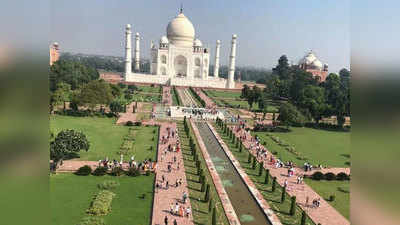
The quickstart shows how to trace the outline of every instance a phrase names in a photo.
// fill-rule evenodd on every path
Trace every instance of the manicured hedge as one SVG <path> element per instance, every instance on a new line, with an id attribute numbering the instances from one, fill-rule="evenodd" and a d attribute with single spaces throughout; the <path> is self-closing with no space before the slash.
<path id="1" fill-rule="evenodd" d="M 92 175 L 97 176 L 104 176 L 107 172 L 107 168 L 100 166 L 102 167 L 97 167 L 92 173 Z"/>
<path id="2" fill-rule="evenodd" d="M 329 172 L 325 174 L 319 171 L 318 171 L 314 173 L 308 178 L 310 178 L 314 180 L 329 180 L 327 181 L 335 180 L 339 180 L 343 181 L 346 180 L 350 180 L 350 176 L 343 172 L 340 173 L 336 175 L 333 173 Z"/>
<path id="3" fill-rule="evenodd" d="M 81 167 L 74 173 L 77 175 L 83 176 L 87 176 L 91 174 L 92 170 L 90 166 L 86 165 Z"/>

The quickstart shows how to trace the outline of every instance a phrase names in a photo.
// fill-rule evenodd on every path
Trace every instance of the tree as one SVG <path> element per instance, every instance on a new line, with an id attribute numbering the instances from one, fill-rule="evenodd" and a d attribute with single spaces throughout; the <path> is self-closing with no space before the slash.
<path id="1" fill-rule="evenodd" d="M 65 111 L 66 107 L 66 102 L 70 100 L 71 90 L 71 85 L 68 84 L 64 82 L 61 82 L 57 84 L 57 88 L 55 92 L 53 94 L 53 98 L 55 105 L 61 104 L 62 102 L 63 106 L 63 110 Z"/>
<path id="2" fill-rule="evenodd" d="M 350 93 L 347 85 L 343 85 L 341 78 L 336 74 L 331 73 L 326 79 L 323 85 L 325 89 L 325 96 L 327 105 L 327 109 L 325 115 L 330 116 L 334 115 L 337 117 L 338 125 L 342 127 L 345 121 L 345 115 L 349 115 L 350 101 Z"/>
<path id="3" fill-rule="evenodd" d="M 299 105 L 310 113 L 313 119 L 318 123 L 322 116 L 325 112 L 326 108 L 325 99 L 324 89 L 320 87 L 309 85 L 302 89 L 302 90 L 299 97 Z"/>
<path id="4" fill-rule="evenodd" d="M 103 105 L 107 105 L 112 101 L 113 97 L 110 86 L 105 82 L 101 80 L 96 80 L 90 82 L 83 87 L 79 95 L 79 103 L 87 106 L 93 110 L 98 104 Z"/>
<path id="5" fill-rule="evenodd" d="M 116 113 L 120 112 L 124 112 L 124 104 L 121 103 L 121 101 L 112 101 L 109 106 L 111 111 L 111 112 Z"/>
<path id="6" fill-rule="evenodd" d="M 121 96 L 122 92 L 121 88 L 117 85 L 109 83 L 111 84 L 108 85 L 110 85 L 112 96 L 113 94 L 114 98 L 117 98 Z"/>
<path id="7" fill-rule="evenodd" d="M 274 74 L 278 75 L 279 79 L 285 80 L 290 78 L 290 69 L 287 56 L 286 55 L 282 55 L 279 59 L 278 61 L 278 65 L 274 68 L 273 69 L 273 74 Z"/>
<path id="8" fill-rule="evenodd" d="M 298 109 L 293 105 L 289 103 L 285 103 L 281 105 L 279 109 L 279 114 L 278 119 L 282 124 L 288 126 L 286 127 L 293 126 L 303 126 L 306 120 L 306 119 Z"/>
<path id="9" fill-rule="evenodd" d="M 244 84 L 241 92 L 241 96 L 239 97 L 246 99 L 247 99 L 248 95 L 249 97 L 250 90 L 249 86 L 245 84 L 245 86 Z"/>
<path id="10" fill-rule="evenodd" d="M 261 96 L 258 101 L 258 105 L 261 110 L 262 110 L 263 114 L 263 119 L 265 119 L 266 114 L 268 111 L 267 112 L 268 106 L 268 100 L 269 100 L 268 96 L 264 91 L 261 95 Z"/>
<path id="11" fill-rule="evenodd" d="M 86 135 L 81 132 L 70 129 L 66 130 L 64 130 L 58 133 L 56 137 L 50 144 L 50 158 L 56 162 L 57 162 L 62 159 L 69 154 L 73 153 L 77 153 L 82 150 L 88 151 L 90 147 L 90 144 L 86 137 Z"/>
<path id="12" fill-rule="evenodd" d="M 66 83 L 70 85 L 72 90 L 78 89 L 81 86 L 87 83 L 92 80 L 95 80 L 99 78 L 99 74 L 95 68 L 86 65 L 80 62 L 68 60 L 61 59 L 54 63 L 50 68 L 49 79 L 49 83 L 50 91 L 54 92 L 57 88 L 57 85 L 62 82 Z"/>

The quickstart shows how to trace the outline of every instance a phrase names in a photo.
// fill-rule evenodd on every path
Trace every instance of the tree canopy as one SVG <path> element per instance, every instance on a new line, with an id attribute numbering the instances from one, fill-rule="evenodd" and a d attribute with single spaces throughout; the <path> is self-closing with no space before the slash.
<path id="1" fill-rule="evenodd" d="M 86 135 L 81 132 L 70 129 L 66 130 L 64 130 L 58 133 L 54 140 L 50 142 L 50 158 L 55 161 L 58 161 L 65 158 L 68 154 L 81 152 L 79 151 L 83 150 L 88 151 L 90 147 L 90 144 L 86 137 Z"/>
<path id="2" fill-rule="evenodd" d="M 112 91 L 110 85 L 104 81 L 102 80 L 94 80 L 85 85 L 77 96 L 76 100 L 78 104 L 78 105 L 82 105 L 87 106 L 92 109 L 93 109 L 98 105 L 106 105 L 110 104 L 113 99 Z"/>

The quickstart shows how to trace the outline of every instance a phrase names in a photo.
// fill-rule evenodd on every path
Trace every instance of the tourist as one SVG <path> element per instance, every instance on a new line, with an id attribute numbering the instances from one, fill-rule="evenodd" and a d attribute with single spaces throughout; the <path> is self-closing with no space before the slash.
<path id="1" fill-rule="evenodd" d="M 179 182 L 179 186 L 183 185 L 182 184 L 182 178 L 180 178 L 178 184 Z"/>
<path id="2" fill-rule="evenodd" d="M 168 225 L 168 220 L 167 216 L 165 216 L 164 221 L 165 225 Z"/>
<path id="3" fill-rule="evenodd" d="M 165 186 L 167 186 L 164 188 L 168 190 L 169 187 L 169 183 L 167 179 L 166 184 Z"/>
<path id="4" fill-rule="evenodd" d="M 176 202 L 175 207 L 175 215 L 180 215 L 178 214 L 179 212 L 179 206 L 178 202 Z"/>
<path id="5" fill-rule="evenodd" d="M 179 208 L 179 216 L 183 217 L 184 215 L 184 208 L 185 207 L 181 206 Z"/>
<path id="6" fill-rule="evenodd" d="M 191 211 L 190 207 L 187 207 L 186 210 L 186 217 L 190 217 L 189 216 L 191 212 Z"/>
<path id="7" fill-rule="evenodd" d="M 174 219 L 173 225 L 178 225 L 176 219 Z"/>
<path id="8" fill-rule="evenodd" d="M 173 210 L 174 206 L 172 202 L 170 205 L 170 212 L 173 216 Z"/>
<path id="9" fill-rule="evenodd" d="M 176 179 L 175 187 L 178 187 L 178 179 Z"/>
<path id="10" fill-rule="evenodd" d="M 286 178 L 284 182 L 284 187 L 287 187 L 288 186 L 288 182 Z"/>
<path id="11" fill-rule="evenodd" d="M 183 202 L 185 205 L 187 197 L 187 193 L 185 192 L 183 192 Z"/>

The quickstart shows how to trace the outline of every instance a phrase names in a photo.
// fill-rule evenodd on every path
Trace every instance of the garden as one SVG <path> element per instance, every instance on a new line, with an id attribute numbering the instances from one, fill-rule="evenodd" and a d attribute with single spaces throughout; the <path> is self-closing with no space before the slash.
<path id="1" fill-rule="evenodd" d="M 291 127 L 289 132 L 252 132 L 252 135 L 257 135 L 260 139 L 262 144 L 284 161 L 291 161 L 298 165 L 302 165 L 306 162 L 312 163 L 314 166 L 320 164 L 329 167 L 350 167 L 350 132 L 336 131 L 330 131 L 318 129 L 302 127 Z"/>
<path id="2" fill-rule="evenodd" d="M 82 150 L 79 154 L 79 160 L 97 161 L 108 156 L 111 159 L 119 159 L 121 151 L 123 150 L 126 156 L 135 155 L 135 160 L 141 161 L 147 158 L 151 158 L 155 161 L 157 143 L 158 141 L 158 127 L 150 126 L 133 126 L 131 127 L 115 125 L 115 118 L 83 117 L 72 117 L 55 115 L 50 117 L 50 130 L 55 135 L 62 130 L 68 129 L 72 129 L 83 132 L 86 136 L 90 144 L 90 148 L 87 152 Z"/>
<path id="3" fill-rule="evenodd" d="M 107 175 L 103 176 L 80 176 L 70 173 L 61 173 L 50 175 L 50 195 L 51 219 L 52 224 L 62 225 L 81 224 L 92 224 L 87 222 L 91 220 L 103 220 L 105 224 L 131 224 L 136 225 L 149 224 L 151 216 L 152 210 L 154 175 L 132 177 L 126 176 L 116 177 Z M 103 223 L 92 223 L 102 225 Z"/>

